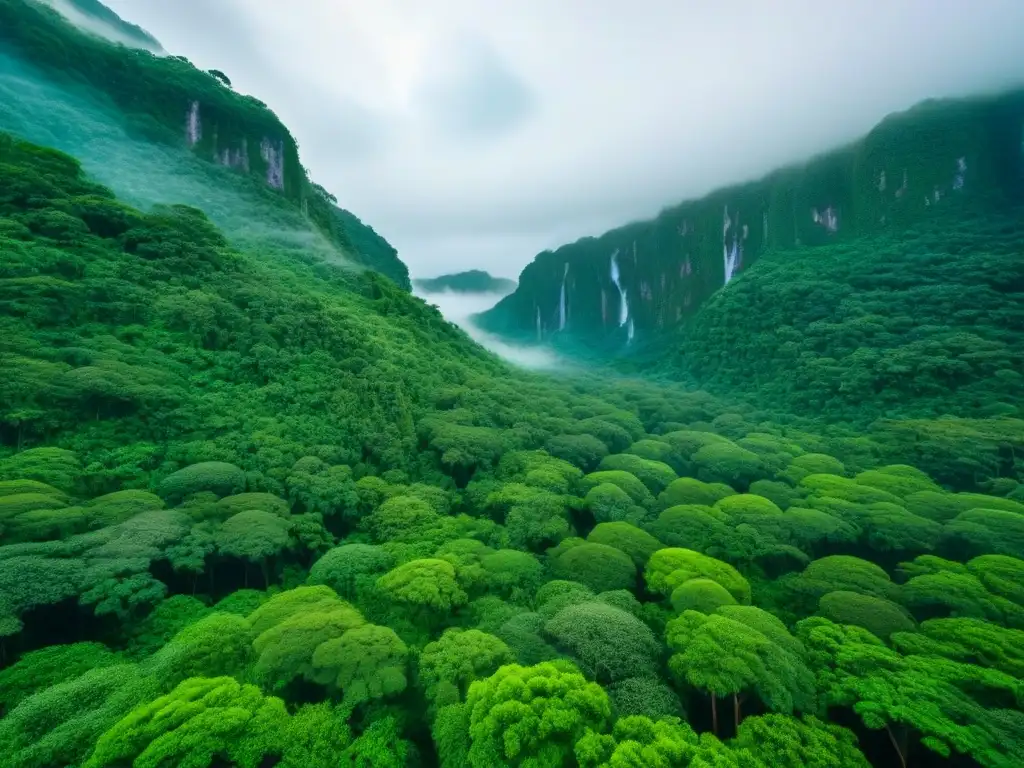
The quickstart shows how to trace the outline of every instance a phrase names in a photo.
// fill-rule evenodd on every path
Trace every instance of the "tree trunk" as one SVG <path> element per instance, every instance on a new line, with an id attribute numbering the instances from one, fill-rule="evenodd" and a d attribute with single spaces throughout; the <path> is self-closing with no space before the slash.
<path id="1" fill-rule="evenodd" d="M 718 723 L 717 712 L 716 695 L 712 693 L 711 701 L 712 707 L 713 728 L 713 732 L 717 737 L 718 731 Z"/>
<path id="2" fill-rule="evenodd" d="M 740 724 L 741 718 L 740 701 L 737 694 L 735 692 L 733 695 L 734 709 L 734 718 L 735 726 L 737 733 Z"/>
<path id="3" fill-rule="evenodd" d="M 907 764 L 903 752 L 900 747 L 888 724 L 885 727 L 885 728 L 892 744 L 898 755 L 902 768 L 906 768 Z"/>

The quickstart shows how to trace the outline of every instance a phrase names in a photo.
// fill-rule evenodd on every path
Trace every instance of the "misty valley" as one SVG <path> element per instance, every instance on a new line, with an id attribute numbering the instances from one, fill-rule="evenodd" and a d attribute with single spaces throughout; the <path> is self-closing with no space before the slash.
<path id="1" fill-rule="evenodd" d="M 14 768 L 1016 768 L 1024 765 L 1024 87 L 912 103 L 844 146 L 665 207 L 656 215 L 538 253 L 519 275 L 483 256 L 473 269 L 408 267 L 399 250 L 309 171 L 294 134 L 266 103 L 232 85 L 232 72 L 197 67 L 165 39 L 95 0 L 0 0 L 0 764 Z"/>

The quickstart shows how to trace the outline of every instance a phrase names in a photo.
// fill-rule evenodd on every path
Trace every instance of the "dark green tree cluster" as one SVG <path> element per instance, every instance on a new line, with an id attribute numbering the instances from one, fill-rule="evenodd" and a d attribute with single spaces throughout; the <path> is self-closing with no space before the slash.
<path id="1" fill-rule="evenodd" d="M 769 253 L 725 291 L 716 294 L 679 333 L 670 366 L 713 390 L 750 395 L 781 410 L 818 415 L 865 425 L 879 417 L 935 417 L 954 413 L 963 417 L 1019 420 L 1022 415 L 1020 360 L 1024 354 L 1019 328 L 1024 324 L 1019 253 L 1024 236 L 1019 209 L 954 218 L 932 218 L 907 231 L 845 242 Z"/>

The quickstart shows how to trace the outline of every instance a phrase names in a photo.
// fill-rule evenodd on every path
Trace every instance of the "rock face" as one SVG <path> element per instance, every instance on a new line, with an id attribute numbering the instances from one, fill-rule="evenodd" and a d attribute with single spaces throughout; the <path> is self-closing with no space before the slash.
<path id="1" fill-rule="evenodd" d="M 498 293 L 507 294 L 516 289 L 515 281 L 504 278 L 495 277 L 483 270 L 470 270 L 463 272 L 444 275 L 434 278 L 422 278 L 412 281 L 415 287 L 425 292 L 434 293 L 449 291 L 459 293 Z"/>
<path id="2" fill-rule="evenodd" d="M 935 215 L 955 215 L 977 207 L 998 208 L 1024 198 L 1024 90 L 996 96 L 961 100 L 929 101 L 887 118 L 861 140 L 804 163 L 778 170 L 757 181 L 715 191 L 705 197 L 668 208 L 652 220 L 632 224 L 540 254 L 521 273 L 518 290 L 475 319 L 484 330 L 525 340 L 561 341 L 608 350 L 625 348 L 635 337 L 649 337 L 671 328 L 696 311 L 706 299 L 740 274 L 769 249 L 793 249 L 885 233 L 897 233 Z"/>

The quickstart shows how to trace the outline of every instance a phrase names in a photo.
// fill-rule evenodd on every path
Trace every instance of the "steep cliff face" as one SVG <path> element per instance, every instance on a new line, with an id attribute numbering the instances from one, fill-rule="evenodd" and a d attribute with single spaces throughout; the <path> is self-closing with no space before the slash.
<path id="1" fill-rule="evenodd" d="M 192 156 L 245 177 L 287 201 L 310 228 L 335 246 L 342 258 L 381 271 L 408 291 L 410 287 L 407 270 L 393 250 L 357 218 L 337 206 L 335 197 L 310 180 L 300 161 L 296 140 L 270 109 L 256 98 L 238 94 L 215 75 L 197 69 L 183 57 L 155 55 L 152 51 L 118 45 L 79 29 L 50 5 L 24 0 L 0 0 L 0 55 L 31 69 L 31 81 L 43 81 L 117 111 L 125 131 L 130 138 L 190 152 Z M 61 137 L 32 135 L 32 122 L 16 112 L 26 108 L 22 100 L 0 109 L 0 128 L 73 152 L 79 148 L 62 145 Z M 119 17 L 93 0 L 88 5 L 103 8 L 108 24 Z"/>
<path id="2" fill-rule="evenodd" d="M 929 101 L 886 119 L 861 140 L 796 166 L 781 169 L 757 181 L 720 190 L 665 210 L 651 221 L 635 223 L 540 254 L 522 272 L 517 291 L 476 319 L 484 329 L 516 338 L 578 344 L 605 351 L 625 348 L 633 341 L 656 336 L 688 318 L 712 295 L 768 251 L 819 246 L 879 234 L 895 234 L 939 213 L 954 216 L 981 209 L 999 209 L 1024 197 L 1024 90 L 996 96 L 959 100 Z"/>

